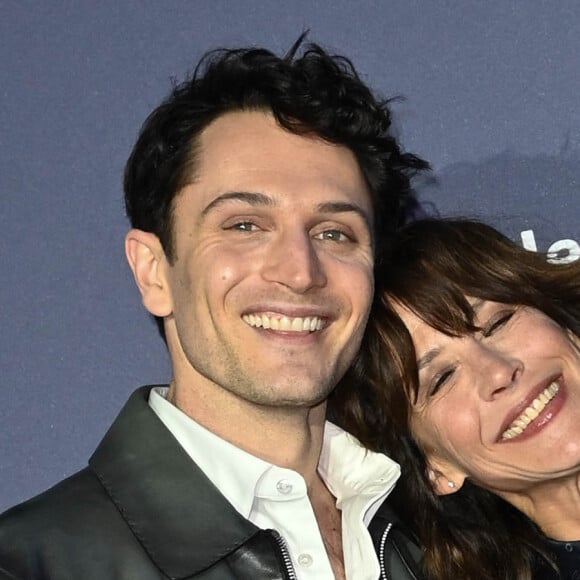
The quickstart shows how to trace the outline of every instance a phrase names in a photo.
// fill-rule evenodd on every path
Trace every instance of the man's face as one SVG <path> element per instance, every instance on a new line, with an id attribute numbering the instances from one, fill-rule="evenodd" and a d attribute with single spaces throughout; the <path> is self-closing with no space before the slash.
<path id="1" fill-rule="evenodd" d="M 176 195 L 173 211 L 175 259 L 172 265 L 165 263 L 171 314 L 164 319 L 178 389 L 196 390 L 196 385 L 215 386 L 253 404 L 273 406 L 311 406 L 325 399 L 350 364 L 357 351 L 368 316 L 373 290 L 372 205 L 365 182 L 352 151 L 311 137 L 298 136 L 280 128 L 269 113 L 255 112 L 229 112 L 216 120 L 202 133 L 195 181 Z"/>

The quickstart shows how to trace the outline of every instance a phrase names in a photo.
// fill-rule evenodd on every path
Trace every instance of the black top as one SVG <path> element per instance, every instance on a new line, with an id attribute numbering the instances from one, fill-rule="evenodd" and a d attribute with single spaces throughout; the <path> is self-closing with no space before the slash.
<path id="1" fill-rule="evenodd" d="M 580 580 L 580 540 L 567 542 L 563 541 L 557 541 L 551 540 L 550 546 L 553 556 L 561 571 L 563 580 Z"/>

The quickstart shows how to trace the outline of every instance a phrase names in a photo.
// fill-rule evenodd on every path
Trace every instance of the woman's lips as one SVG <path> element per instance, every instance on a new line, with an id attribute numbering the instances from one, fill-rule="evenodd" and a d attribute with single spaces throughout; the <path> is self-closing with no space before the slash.
<path id="1" fill-rule="evenodd" d="M 561 378 L 562 377 L 552 379 L 544 386 L 540 386 L 531 400 L 523 403 L 515 416 L 512 414 L 511 418 L 505 422 L 500 435 L 499 440 L 503 442 L 518 440 L 535 434 L 555 416 L 562 406 L 566 397 Z"/>

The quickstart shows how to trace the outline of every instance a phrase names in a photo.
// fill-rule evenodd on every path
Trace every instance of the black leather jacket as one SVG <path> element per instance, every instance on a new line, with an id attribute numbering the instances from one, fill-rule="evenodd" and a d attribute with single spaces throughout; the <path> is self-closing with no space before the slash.
<path id="1" fill-rule="evenodd" d="M 89 466 L 41 495 L 11 509 L 0 516 L 0 580 L 140 580 L 179 579 L 221 580 L 238 579 L 290 580 L 296 578 L 282 538 L 274 530 L 261 530 L 241 516 L 226 500 L 191 460 L 156 416 L 147 403 L 150 387 L 144 387 L 133 394 L 89 461 Z M 419 556 L 385 504 L 372 522 L 371 532 L 382 555 L 381 566 L 387 580 L 417 580 L 414 560 Z"/>
<path id="2" fill-rule="evenodd" d="M 381 571 L 380 580 L 426 580 L 421 571 L 420 563 L 422 558 L 422 552 L 411 533 L 392 509 L 387 500 L 381 507 L 371 522 L 369 529 L 379 560 Z"/>

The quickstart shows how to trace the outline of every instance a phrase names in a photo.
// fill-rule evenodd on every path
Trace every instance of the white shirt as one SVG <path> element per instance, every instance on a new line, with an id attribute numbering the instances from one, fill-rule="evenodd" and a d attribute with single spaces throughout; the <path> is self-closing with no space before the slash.
<path id="1" fill-rule="evenodd" d="M 276 466 L 248 453 L 217 436 L 200 425 L 166 400 L 167 387 L 156 387 L 150 392 L 149 405 L 192 459 L 241 515 L 262 529 L 276 529 L 285 540 L 298 578 L 302 580 L 326 580 L 334 578 L 331 566 L 307 492 L 306 484 L 301 475 L 293 470 Z M 391 491 L 400 474 L 400 467 L 386 456 L 364 449 L 356 439 L 328 421 L 325 426 L 323 445 L 317 471 L 337 501 L 336 506 L 342 513 L 342 543 L 346 577 L 350 580 L 375 580 L 380 576 L 379 563 L 366 527 L 382 502 Z"/>

